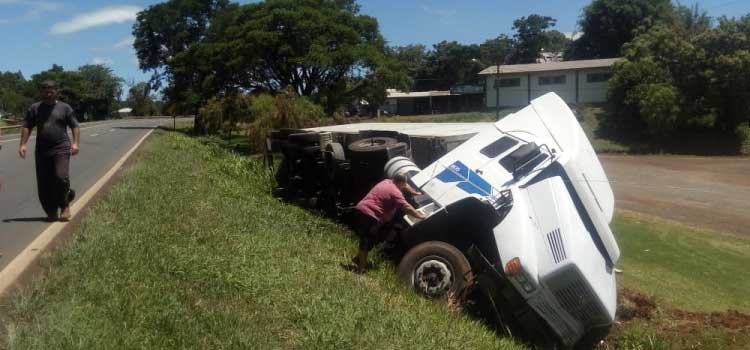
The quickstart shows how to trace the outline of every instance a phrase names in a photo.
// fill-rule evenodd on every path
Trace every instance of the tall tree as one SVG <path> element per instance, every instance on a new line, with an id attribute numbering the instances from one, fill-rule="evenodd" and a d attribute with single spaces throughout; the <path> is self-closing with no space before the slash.
<path id="1" fill-rule="evenodd" d="M 499 65 L 507 63 L 515 51 L 516 42 L 512 38 L 502 34 L 496 38 L 487 40 L 482 44 L 480 46 L 480 57 L 481 61 L 484 66 Z"/>
<path id="2" fill-rule="evenodd" d="M 273 92 L 281 91 L 290 86 L 299 96 L 310 96 L 325 106 L 326 112 L 331 113 L 340 106 L 360 96 L 373 85 L 373 80 L 388 79 L 396 86 L 405 85 L 406 75 L 394 70 L 399 67 L 393 56 L 388 53 L 376 19 L 358 13 L 358 8 L 353 1 L 314 0 L 268 0 L 263 2 L 243 5 L 235 24 L 227 29 L 225 40 L 226 65 L 232 69 L 233 75 L 240 73 L 247 76 L 245 89 L 259 88 Z"/>
<path id="3" fill-rule="evenodd" d="M 514 21 L 513 29 L 516 31 L 515 37 L 516 43 L 516 53 L 513 59 L 514 63 L 536 63 L 541 51 L 548 45 L 550 37 L 546 33 L 547 29 L 555 26 L 556 20 L 551 17 L 533 14 L 527 17 L 522 17 Z"/>
<path id="4" fill-rule="evenodd" d="M 480 58 L 481 54 L 479 45 L 464 45 L 454 41 L 443 41 L 433 46 L 433 50 L 429 55 L 427 60 L 430 67 L 430 73 L 434 83 L 434 89 L 446 90 L 457 84 L 472 84 L 478 81 L 477 73 L 483 68 Z"/>
<path id="5" fill-rule="evenodd" d="M 617 57 L 623 44 L 629 42 L 640 32 L 646 31 L 656 24 L 671 21 L 673 12 L 672 0 L 594 0 L 591 4 L 584 8 L 583 14 L 579 21 L 579 25 L 583 34 L 572 46 L 566 54 L 566 58 L 571 59 L 594 58 L 606 58 Z"/>
<path id="6" fill-rule="evenodd" d="M 200 105 L 208 100 L 201 88 L 202 77 L 198 75 L 200 71 L 196 67 L 200 65 L 199 61 L 187 59 L 177 61 L 178 57 L 207 38 L 211 21 L 218 13 L 238 7 L 227 0 L 170 0 L 163 3 L 153 5 L 138 13 L 133 29 L 134 45 L 141 70 L 153 73 L 149 84 L 155 89 L 159 89 L 165 84 L 164 94 L 172 114 L 196 114 Z M 205 129 L 199 114 L 195 123 L 196 132 L 203 133 Z"/>

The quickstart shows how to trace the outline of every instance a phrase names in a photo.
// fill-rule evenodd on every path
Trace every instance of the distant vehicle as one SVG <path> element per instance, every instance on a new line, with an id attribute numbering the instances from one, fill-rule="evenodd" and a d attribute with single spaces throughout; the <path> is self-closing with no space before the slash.
<path id="1" fill-rule="evenodd" d="M 279 151 L 285 156 L 277 174 L 276 194 L 291 200 L 298 200 L 335 214 L 359 200 L 371 186 L 385 176 L 408 172 L 412 186 L 425 193 L 410 199 L 416 208 L 429 216 L 421 222 L 407 216 L 394 241 L 404 253 L 398 267 L 399 277 L 419 294 L 434 298 L 462 295 L 468 288 L 478 287 L 504 319 L 512 319 L 534 341 L 571 347 L 577 343 L 594 341 L 606 335 L 615 318 L 617 292 L 614 268 L 621 252 L 609 227 L 614 209 L 614 196 L 598 158 L 571 110 L 556 94 L 550 93 L 532 101 L 531 105 L 494 123 L 433 125 L 405 124 L 379 127 L 387 130 L 359 130 L 357 124 L 319 128 L 309 131 L 280 130 L 272 132 L 268 140 L 268 152 Z"/>

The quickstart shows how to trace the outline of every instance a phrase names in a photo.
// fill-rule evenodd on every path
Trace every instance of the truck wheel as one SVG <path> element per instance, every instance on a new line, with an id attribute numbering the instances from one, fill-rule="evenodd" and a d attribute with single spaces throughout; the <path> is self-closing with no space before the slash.
<path id="1" fill-rule="evenodd" d="M 355 141 L 349 144 L 348 148 L 351 152 L 360 153 L 378 152 L 379 151 L 385 150 L 389 147 L 396 145 L 398 142 L 396 139 L 388 137 L 369 137 L 371 138 L 366 138 Z"/>
<path id="2" fill-rule="evenodd" d="M 398 275 L 401 280 L 414 291 L 429 298 L 446 298 L 450 295 L 461 297 L 466 288 L 472 284 L 473 278 L 470 265 L 465 256 L 454 246 L 440 241 L 429 241 L 420 244 L 409 250 L 400 262 L 398 269 Z"/>

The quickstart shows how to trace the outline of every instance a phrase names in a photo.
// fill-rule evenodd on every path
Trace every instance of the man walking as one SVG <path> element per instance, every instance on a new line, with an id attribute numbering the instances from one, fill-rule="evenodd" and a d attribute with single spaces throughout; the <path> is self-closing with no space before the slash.
<path id="1" fill-rule="evenodd" d="M 362 200 L 356 205 L 354 225 L 360 239 L 357 261 L 357 269 L 359 273 L 364 273 L 368 253 L 380 239 L 380 232 L 384 224 L 390 222 L 397 210 L 401 209 L 409 215 L 419 219 L 424 219 L 424 215 L 414 209 L 406 200 L 402 191 L 406 191 L 412 194 L 419 194 L 408 185 L 406 175 L 397 173 L 392 179 L 386 179 L 376 184 Z"/>
<path id="2" fill-rule="evenodd" d="M 68 221 L 71 216 L 69 205 L 75 195 L 74 191 L 70 189 L 69 172 L 69 166 L 70 156 L 78 154 L 79 150 L 80 129 L 71 107 L 67 104 L 57 100 L 57 84 L 53 81 L 44 81 L 40 87 L 42 101 L 32 104 L 25 116 L 19 148 L 19 155 L 22 159 L 26 159 L 26 144 L 33 128 L 37 127 L 37 137 L 35 153 L 35 159 L 38 194 L 41 204 L 49 219 L 54 220 L 58 219 L 58 212 L 60 221 Z M 68 127 L 72 129 L 73 139 L 72 145 L 67 132 Z"/>

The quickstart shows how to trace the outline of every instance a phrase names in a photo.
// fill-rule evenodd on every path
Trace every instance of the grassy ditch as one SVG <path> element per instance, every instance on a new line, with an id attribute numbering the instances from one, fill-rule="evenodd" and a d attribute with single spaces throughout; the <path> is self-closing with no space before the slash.
<path id="1" fill-rule="evenodd" d="M 509 339 L 496 337 L 495 333 L 467 315 L 449 311 L 445 303 L 427 302 L 400 286 L 390 265 L 380 262 L 379 267 L 362 277 L 344 270 L 338 265 L 349 260 L 357 245 L 347 229 L 295 206 L 280 203 L 269 195 L 270 178 L 258 161 L 228 153 L 210 139 L 192 139 L 179 133 L 159 131 L 146 143 L 137 162 L 126 170 L 121 181 L 88 213 L 73 239 L 42 262 L 47 273 L 12 300 L 3 341 L 4 347 L 17 349 L 226 348 L 283 349 L 516 349 L 523 348 Z"/>

